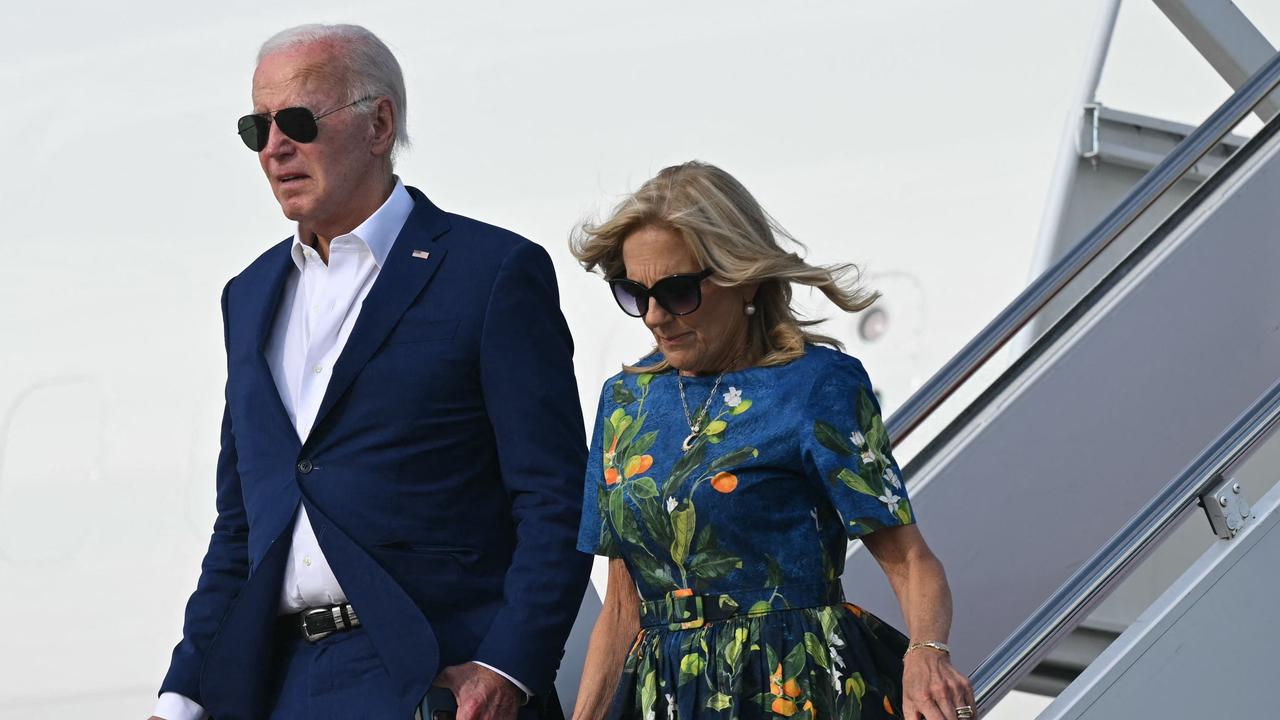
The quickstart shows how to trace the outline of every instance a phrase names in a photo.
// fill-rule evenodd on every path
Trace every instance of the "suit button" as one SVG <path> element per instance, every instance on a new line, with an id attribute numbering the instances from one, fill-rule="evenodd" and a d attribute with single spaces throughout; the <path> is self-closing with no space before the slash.
<path id="1" fill-rule="evenodd" d="M 298 472 L 305 475 L 310 473 L 314 467 L 310 460 L 304 459 L 297 464 L 297 468 Z"/>

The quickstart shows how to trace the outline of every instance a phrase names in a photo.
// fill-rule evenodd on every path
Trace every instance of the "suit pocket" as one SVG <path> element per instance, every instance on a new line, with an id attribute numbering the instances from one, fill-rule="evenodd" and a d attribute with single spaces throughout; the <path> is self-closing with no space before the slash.
<path id="1" fill-rule="evenodd" d="M 481 554 L 479 550 L 474 548 L 458 546 L 412 543 L 405 541 L 392 541 L 394 542 L 379 543 L 376 547 L 381 551 L 393 554 L 412 557 L 452 559 L 462 563 L 471 563 L 479 559 Z"/>
<path id="2" fill-rule="evenodd" d="M 406 317 L 401 321 L 387 338 L 384 345 L 389 346 L 447 340 L 452 339 L 456 333 L 459 321 L 455 318 L 425 321 Z"/>

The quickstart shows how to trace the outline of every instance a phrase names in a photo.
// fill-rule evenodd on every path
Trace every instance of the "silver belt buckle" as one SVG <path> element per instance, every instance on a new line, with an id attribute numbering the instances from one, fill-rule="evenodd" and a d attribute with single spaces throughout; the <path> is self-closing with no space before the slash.
<path id="1" fill-rule="evenodd" d="M 305 612 L 300 616 L 301 624 L 301 630 L 306 640 L 313 643 L 318 641 L 333 634 L 334 630 L 327 630 L 316 633 L 311 633 L 308 629 L 306 619 L 310 617 L 330 614 L 330 610 L 326 608 L 317 608 Z"/>

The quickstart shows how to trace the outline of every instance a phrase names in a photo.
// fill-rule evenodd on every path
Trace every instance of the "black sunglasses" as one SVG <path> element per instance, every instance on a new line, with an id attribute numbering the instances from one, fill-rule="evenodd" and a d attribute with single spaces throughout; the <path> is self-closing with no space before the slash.
<path id="1" fill-rule="evenodd" d="M 616 278 L 608 281 L 619 307 L 627 314 L 634 317 L 643 317 L 647 314 L 650 297 L 671 315 L 680 316 L 691 314 L 699 308 L 701 303 L 701 282 L 713 274 L 713 270 L 707 269 L 697 273 L 676 274 L 661 279 L 648 288 L 636 281 L 625 278 Z"/>
<path id="2" fill-rule="evenodd" d="M 310 109 L 303 107 L 290 107 L 271 112 L 246 115 L 238 119 L 238 133 L 247 147 L 257 153 L 265 148 L 268 142 L 270 126 L 274 122 L 278 129 L 287 137 L 299 143 L 311 143 L 318 135 L 318 120 L 332 114 L 370 100 L 375 96 L 368 96 L 345 105 L 316 115 Z"/>

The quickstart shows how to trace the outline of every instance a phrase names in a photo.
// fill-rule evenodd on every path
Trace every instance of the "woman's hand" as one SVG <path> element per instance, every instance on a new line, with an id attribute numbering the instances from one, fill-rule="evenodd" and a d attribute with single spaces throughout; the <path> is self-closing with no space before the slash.
<path id="1" fill-rule="evenodd" d="M 903 715 L 908 720 L 917 720 L 921 715 L 927 720 L 959 720 L 956 709 L 967 706 L 973 708 L 975 703 L 971 682 L 952 665 L 948 655 L 925 647 L 909 651 L 904 659 L 903 692 Z"/>

